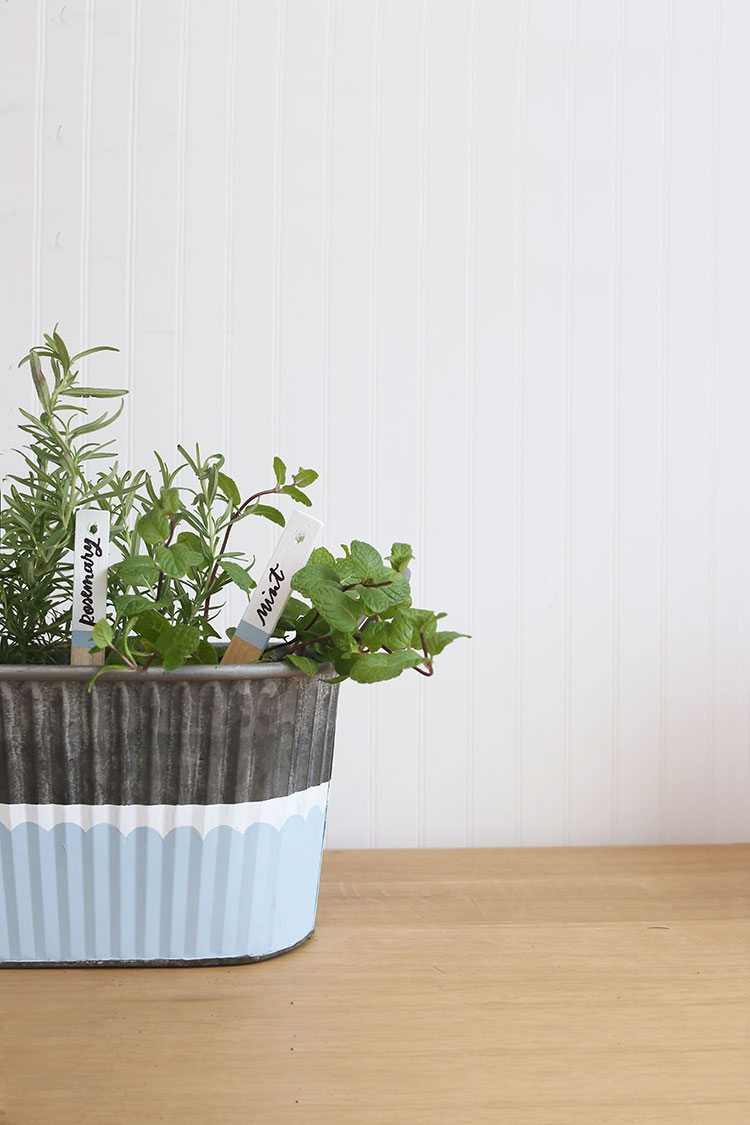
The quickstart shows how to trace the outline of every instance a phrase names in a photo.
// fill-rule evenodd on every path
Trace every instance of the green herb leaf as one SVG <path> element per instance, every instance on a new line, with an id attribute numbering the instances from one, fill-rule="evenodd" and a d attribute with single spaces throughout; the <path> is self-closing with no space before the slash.
<path id="1" fill-rule="evenodd" d="M 306 507 L 312 507 L 312 502 L 308 496 L 298 488 L 292 485 L 287 485 L 281 491 Z"/>
<path id="2" fill-rule="evenodd" d="M 293 478 L 293 482 L 297 487 L 302 488 L 308 487 L 318 479 L 318 473 L 311 469 L 299 468 Z"/>
<path id="3" fill-rule="evenodd" d="M 106 619 L 102 619 L 94 625 L 92 632 L 92 640 L 93 646 L 100 650 L 105 649 L 111 645 L 114 638 L 112 626 Z"/>
<path id="4" fill-rule="evenodd" d="M 193 532 L 181 532 L 177 537 L 177 542 L 184 544 L 190 548 L 197 554 L 202 556 L 203 562 L 209 561 L 211 557 L 205 543 L 198 535 Z"/>
<path id="5" fill-rule="evenodd" d="M 361 615 L 361 608 L 358 602 L 342 591 L 333 583 L 324 583 L 315 587 L 311 599 L 315 607 L 331 628 L 343 631 L 352 631 L 357 625 Z"/>
<path id="6" fill-rule="evenodd" d="M 219 488 L 224 497 L 236 508 L 241 505 L 241 495 L 238 487 L 235 481 L 229 476 L 222 472 L 218 472 L 217 477 Z"/>
<path id="7" fill-rule="evenodd" d="M 215 646 L 203 638 L 198 644 L 194 656 L 196 662 L 200 664 L 214 666 L 218 664 L 218 655 Z"/>
<path id="8" fill-rule="evenodd" d="M 60 392 L 67 397 L 86 398 L 100 398 L 98 399 L 121 397 L 130 393 L 125 389 L 103 388 L 76 386 L 72 386 Z"/>
<path id="9" fill-rule="evenodd" d="M 161 571 L 168 577 L 174 579 L 179 579 L 185 576 L 191 568 L 203 562 L 203 557 L 201 553 L 195 551 L 185 543 L 178 542 L 171 546 L 157 545 L 154 549 L 154 560 Z"/>
<path id="10" fill-rule="evenodd" d="M 310 606 L 303 602 L 292 595 L 287 601 L 282 612 L 279 622 L 280 627 L 287 630 L 295 626 L 299 619 L 309 612 Z"/>
<path id="11" fill-rule="evenodd" d="M 34 385 L 38 396 L 46 411 L 50 409 L 50 403 L 49 389 L 42 371 L 41 362 L 36 351 L 32 350 L 29 354 L 30 363 Z"/>
<path id="12" fill-rule="evenodd" d="M 308 560 L 308 565 L 316 566 L 320 565 L 329 568 L 332 573 L 335 573 L 335 559 L 331 552 L 326 548 L 321 546 L 314 549 L 311 553 Z"/>
<path id="13" fill-rule="evenodd" d="M 409 649 L 412 645 L 413 630 L 411 619 L 407 610 L 399 608 L 387 627 L 385 639 L 381 642 L 383 646 L 393 650 Z"/>
<path id="14" fill-rule="evenodd" d="M 414 557 L 412 549 L 409 544 L 396 542 L 392 544 L 391 552 L 387 559 L 393 569 L 399 572 L 403 572 Z"/>
<path id="15" fill-rule="evenodd" d="M 155 642 L 157 651 L 162 655 L 164 667 L 170 669 L 181 667 L 196 650 L 201 640 L 200 630 L 196 627 L 182 624 L 168 625 L 162 629 Z"/>
<path id="16" fill-rule="evenodd" d="M 291 587 L 314 602 L 315 591 L 322 586 L 333 585 L 338 589 L 338 580 L 334 570 L 324 565 L 309 560 L 306 565 L 294 574 L 291 579 Z"/>
<path id="17" fill-rule="evenodd" d="M 261 516 L 282 527 L 285 527 L 285 519 L 282 513 L 277 509 L 271 506 L 262 504 L 253 504 L 249 510 L 251 514 Z"/>
<path id="18" fill-rule="evenodd" d="M 419 654 L 411 650 L 397 652 L 365 654 L 354 658 L 349 675 L 356 682 L 365 684 L 378 682 L 398 677 L 406 669 L 415 667 L 420 662 L 421 658 Z"/>
<path id="19" fill-rule="evenodd" d="M 90 355 L 101 352 L 119 352 L 118 348 L 110 346 L 98 346 L 89 348 L 77 353 L 70 357 L 70 364 L 71 366 L 79 360 Z"/>
<path id="20" fill-rule="evenodd" d="M 220 567 L 235 584 L 240 587 L 243 591 L 248 592 L 256 587 L 256 582 L 248 573 L 245 568 L 237 563 L 226 560 L 220 561 Z"/>
<path id="21" fill-rule="evenodd" d="M 145 611 L 153 608 L 155 604 L 152 598 L 139 594 L 133 594 L 124 596 L 116 595 L 112 595 L 112 602 L 117 613 L 120 618 L 132 618 Z"/>
<path id="22" fill-rule="evenodd" d="M 110 569 L 125 585 L 134 586 L 152 586 L 158 579 L 159 569 L 155 563 L 148 555 L 137 555 L 127 557 Z"/>
<path id="23" fill-rule="evenodd" d="M 401 575 L 391 572 L 392 580 L 386 586 L 369 586 L 357 585 L 356 591 L 368 613 L 382 614 L 397 606 L 408 605 L 411 597 L 409 583 Z"/>
<path id="24" fill-rule="evenodd" d="M 173 515 L 179 512 L 182 507 L 181 497 L 178 489 L 174 487 L 165 487 L 161 488 L 160 497 L 160 506 L 163 512 L 169 515 Z"/>
<path id="25" fill-rule="evenodd" d="M 318 668 L 316 661 L 306 657 L 301 656 L 297 654 L 290 654 L 285 658 L 291 664 L 302 671 L 309 676 L 313 676 L 317 674 Z"/>
<path id="26" fill-rule="evenodd" d="M 285 463 L 277 455 L 273 461 L 273 467 L 277 486 L 282 486 L 285 484 L 287 471 Z"/>
<path id="27" fill-rule="evenodd" d="M 137 618 L 137 630 L 140 637 L 154 645 L 165 626 L 165 616 L 154 608 L 140 613 Z"/>
<path id="28" fill-rule="evenodd" d="M 149 544 L 163 544 L 169 535 L 170 526 L 168 517 L 160 511 L 153 509 L 143 515 L 137 520 L 136 527 L 139 534 L 144 541 Z"/>
<path id="29" fill-rule="evenodd" d="M 448 645 L 461 638 L 469 638 L 469 635 L 451 631 L 439 631 L 434 633 L 429 643 L 428 650 L 431 656 L 440 654 Z"/>

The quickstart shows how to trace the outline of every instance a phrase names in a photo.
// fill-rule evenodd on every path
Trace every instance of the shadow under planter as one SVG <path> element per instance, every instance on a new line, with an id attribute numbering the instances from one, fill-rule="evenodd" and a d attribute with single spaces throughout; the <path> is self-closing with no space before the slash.
<path id="1" fill-rule="evenodd" d="M 216 964 L 260 960 L 291 949 L 309 937 L 314 928 L 333 751 L 338 687 L 283 665 L 259 664 L 106 674 L 87 692 L 91 669 L 70 667 L 0 667 L 0 966 Z"/>

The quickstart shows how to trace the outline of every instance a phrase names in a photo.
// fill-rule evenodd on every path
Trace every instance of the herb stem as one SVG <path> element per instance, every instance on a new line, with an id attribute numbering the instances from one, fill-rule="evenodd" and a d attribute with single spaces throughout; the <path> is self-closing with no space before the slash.
<path id="1" fill-rule="evenodd" d="M 206 598 L 203 613 L 205 621 L 209 620 L 211 598 L 213 586 L 217 577 L 221 558 L 226 552 L 232 528 L 249 506 L 265 495 L 277 494 L 281 492 L 281 486 L 278 485 L 272 488 L 263 489 L 250 496 L 234 511 L 226 527 L 218 555 L 214 563 L 208 580 Z"/>

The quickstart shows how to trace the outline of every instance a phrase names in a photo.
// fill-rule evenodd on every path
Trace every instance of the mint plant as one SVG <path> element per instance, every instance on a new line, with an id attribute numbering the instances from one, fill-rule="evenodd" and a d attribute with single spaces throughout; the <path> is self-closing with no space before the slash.
<path id="1" fill-rule="evenodd" d="M 94 678 L 111 669 L 133 670 L 159 665 L 172 670 L 189 664 L 216 664 L 226 643 L 216 628 L 226 589 L 234 585 L 247 595 L 256 585 L 251 573 L 254 562 L 232 548 L 232 532 L 240 522 L 255 516 L 284 527 L 286 518 L 277 504 L 280 496 L 310 507 L 308 492 L 318 473 L 302 467 L 291 476 L 281 458 L 274 458 L 272 482 L 246 493 L 226 471 L 224 456 L 178 447 L 179 459 L 173 469 L 157 452 L 158 473 L 120 471 L 111 443 L 98 438 L 122 413 L 126 391 L 80 386 L 76 365 L 86 357 L 115 348 L 96 347 L 71 355 L 56 328 L 20 362 L 29 366 L 40 407 L 37 415 L 21 410 L 27 442 L 19 451 L 25 470 L 6 479 L 0 512 L 0 663 L 41 664 L 66 660 L 71 631 L 72 551 L 75 511 L 82 506 L 109 511 L 112 560 L 109 571 L 108 614 L 94 626 L 93 646 L 105 653 L 105 665 Z M 413 556 L 409 545 L 395 542 L 386 560 L 369 544 L 356 539 L 338 556 L 318 547 L 291 581 L 296 594 L 288 601 L 263 661 L 285 661 L 312 676 L 322 670 L 334 679 L 369 683 L 393 678 L 408 668 L 431 677 L 435 657 L 462 634 L 438 628 L 444 614 L 413 607 L 407 567 Z M 118 408 L 89 417 L 88 399 L 118 399 Z"/>

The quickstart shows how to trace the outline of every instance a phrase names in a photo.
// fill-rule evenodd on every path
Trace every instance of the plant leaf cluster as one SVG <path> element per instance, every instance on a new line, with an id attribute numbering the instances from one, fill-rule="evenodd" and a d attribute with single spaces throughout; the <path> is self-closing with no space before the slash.
<path id="1" fill-rule="evenodd" d="M 374 546 L 356 539 L 337 557 L 324 547 L 316 548 L 303 568 L 292 577 L 292 586 L 305 600 L 291 597 L 280 620 L 278 634 L 284 640 L 269 656 L 273 659 L 285 659 L 311 675 L 323 664 L 332 664 L 336 680 L 351 679 L 362 684 L 391 679 L 412 668 L 424 676 L 432 676 L 434 658 L 462 634 L 438 629 L 445 614 L 413 607 L 406 570 L 413 556 L 408 544 L 394 543 L 387 565 Z"/>
<path id="2" fill-rule="evenodd" d="M 231 534 L 239 523 L 254 516 L 284 527 L 280 498 L 311 507 L 308 491 L 318 477 L 314 470 L 301 468 L 291 475 L 280 457 L 273 458 L 273 481 L 247 494 L 228 473 L 224 457 L 178 446 L 179 459 L 173 469 L 157 452 L 158 473 L 120 471 L 110 442 L 99 437 L 122 413 L 125 391 L 80 385 L 76 365 L 87 356 L 115 348 L 97 347 L 71 355 L 56 328 L 20 362 L 29 366 L 39 405 L 38 414 L 21 410 L 26 444 L 19 450 L 24 470 L 5 479 L 0 514 L 0 663 L 38 664 L 66 660 L 71 631 L 72 559 L 75 511 L 82 506 L 109 511 L 111 551 L 107 617 L 96 624 L 92 645 L 106 654 L 104 670 L 217 664 L 225 641 L 215 626 L 228 587 L 237 587 L 248 597 L 255 585 L 251 561 L 231 546 Z M 408 668 L 431 677 L 434 658 L 461 634 L 439 629 L 443 614 L 413 607 L 408 576 L 412 552 L 408 544 L 395 542 L 385 561 L 373 546 L 356 539 L 337 558 L 323 546 L 313 551 L 306 565 L 291 580 L 296 594 L 288 601 L 264 660 L 289 662 L 311 676 L 324 667 L 334 679 L 370 683 L 393 678 Z M 91 416 L 90 400 L 105 400 Z M 106 400 L 120 400 L 112 411 Z"/>

